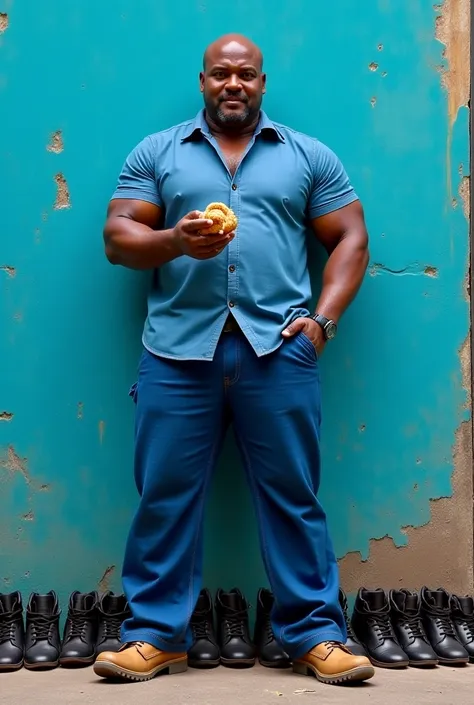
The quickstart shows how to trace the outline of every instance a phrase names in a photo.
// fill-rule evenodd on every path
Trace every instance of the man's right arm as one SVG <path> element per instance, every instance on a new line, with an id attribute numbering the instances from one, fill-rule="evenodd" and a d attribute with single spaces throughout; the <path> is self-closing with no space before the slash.
<path id="1" fill-rule="evenodd" d="M 157 230 L 160 223 L 162 212 L 160 207 L 152 203 L 135 199 L 119 199 L 111 199 L 108 210 L 104 231 L 105 250 L 108 260 L 113 264 L 117 264 L 138 270 L 153 269 L 173 260 L 183 254 L 172 229 L 166 230 Z"/>

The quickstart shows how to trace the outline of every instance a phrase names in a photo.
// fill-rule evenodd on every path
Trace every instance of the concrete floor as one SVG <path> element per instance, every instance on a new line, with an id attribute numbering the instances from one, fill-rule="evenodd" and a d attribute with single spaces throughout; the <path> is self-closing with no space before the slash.
<path id="1" fill-rule="evenodd" d="M 460 668 L 439 667 L 428 671 L 412 669 L 393 671 L 377 669 L 375 677 L 365 685 L 342 687 L 323 685 L 312 679 L 294 674 L 290 671 L 273 671 L 259 667 L 243 671 L 222 668 L 206 671 L 189 670 L 184 674 L 159 676 L 151 681 L 143 683 L 109 683 L 97 678 L 91 669 L 69 670 L 59 669 L 38 674 L 24 670 L 14 673 L 0 673 L 0 704 L 5 705 L 132 705 L 139 702 L 148 705 L 275 705 L 282 703 L 319 703 L 339 705 L 411 705 L 474 705 L 474 665 Z"/>

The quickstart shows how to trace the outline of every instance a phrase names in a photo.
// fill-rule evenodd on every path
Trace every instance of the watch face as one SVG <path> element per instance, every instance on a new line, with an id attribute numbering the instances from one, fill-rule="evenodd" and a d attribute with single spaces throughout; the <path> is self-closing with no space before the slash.
<path id="1" fill-rule="evenodd" d="M 337 331 L 337 327 L 335 323 L 331 321 L 326 325 L 325 330 L 326 336 L 328 340 L 329 340 L 333 339 L 336 335 Z"/>

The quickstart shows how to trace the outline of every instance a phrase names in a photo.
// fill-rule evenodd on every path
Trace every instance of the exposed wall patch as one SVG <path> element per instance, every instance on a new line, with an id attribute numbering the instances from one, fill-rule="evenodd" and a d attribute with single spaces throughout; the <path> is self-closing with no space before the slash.
<path id="1" fill-rule="evenodd" d="M 64 144 L 61 129 L 51 134 L 51 141 L 47 146 L 47 150 L 56 154 L 61 153 L 64 149 Z"/>
<path id="2" fill-rule="evenodd" d="M 59 173 L 54 176 L 57 187 L 57 192 L 54 207 L 55 210 L 63 209 L 67 209 L 71 207 L 70 197 L 69 190 L 66 180 L 63 174 Z"/>

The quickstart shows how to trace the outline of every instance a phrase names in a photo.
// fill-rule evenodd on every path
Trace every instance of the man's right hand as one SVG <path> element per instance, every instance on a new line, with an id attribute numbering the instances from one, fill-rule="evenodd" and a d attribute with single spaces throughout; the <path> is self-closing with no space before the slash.
<path id="1" fill-rule="evenodd" d="M 222 233 L 207 235 L 200 235 L 199 231 L 208 227 L 213 223 L 211 220 L 203 218 L 201 212 L 197 211 L 193 211 L 181 219 L 174 228 L 173 235 L 175 241 L 182 253 L 191 257 L 202 260 L 209 259 L 217 256 L 232 240 L 235 236 L 234 232 L 226 235 Z"/>

